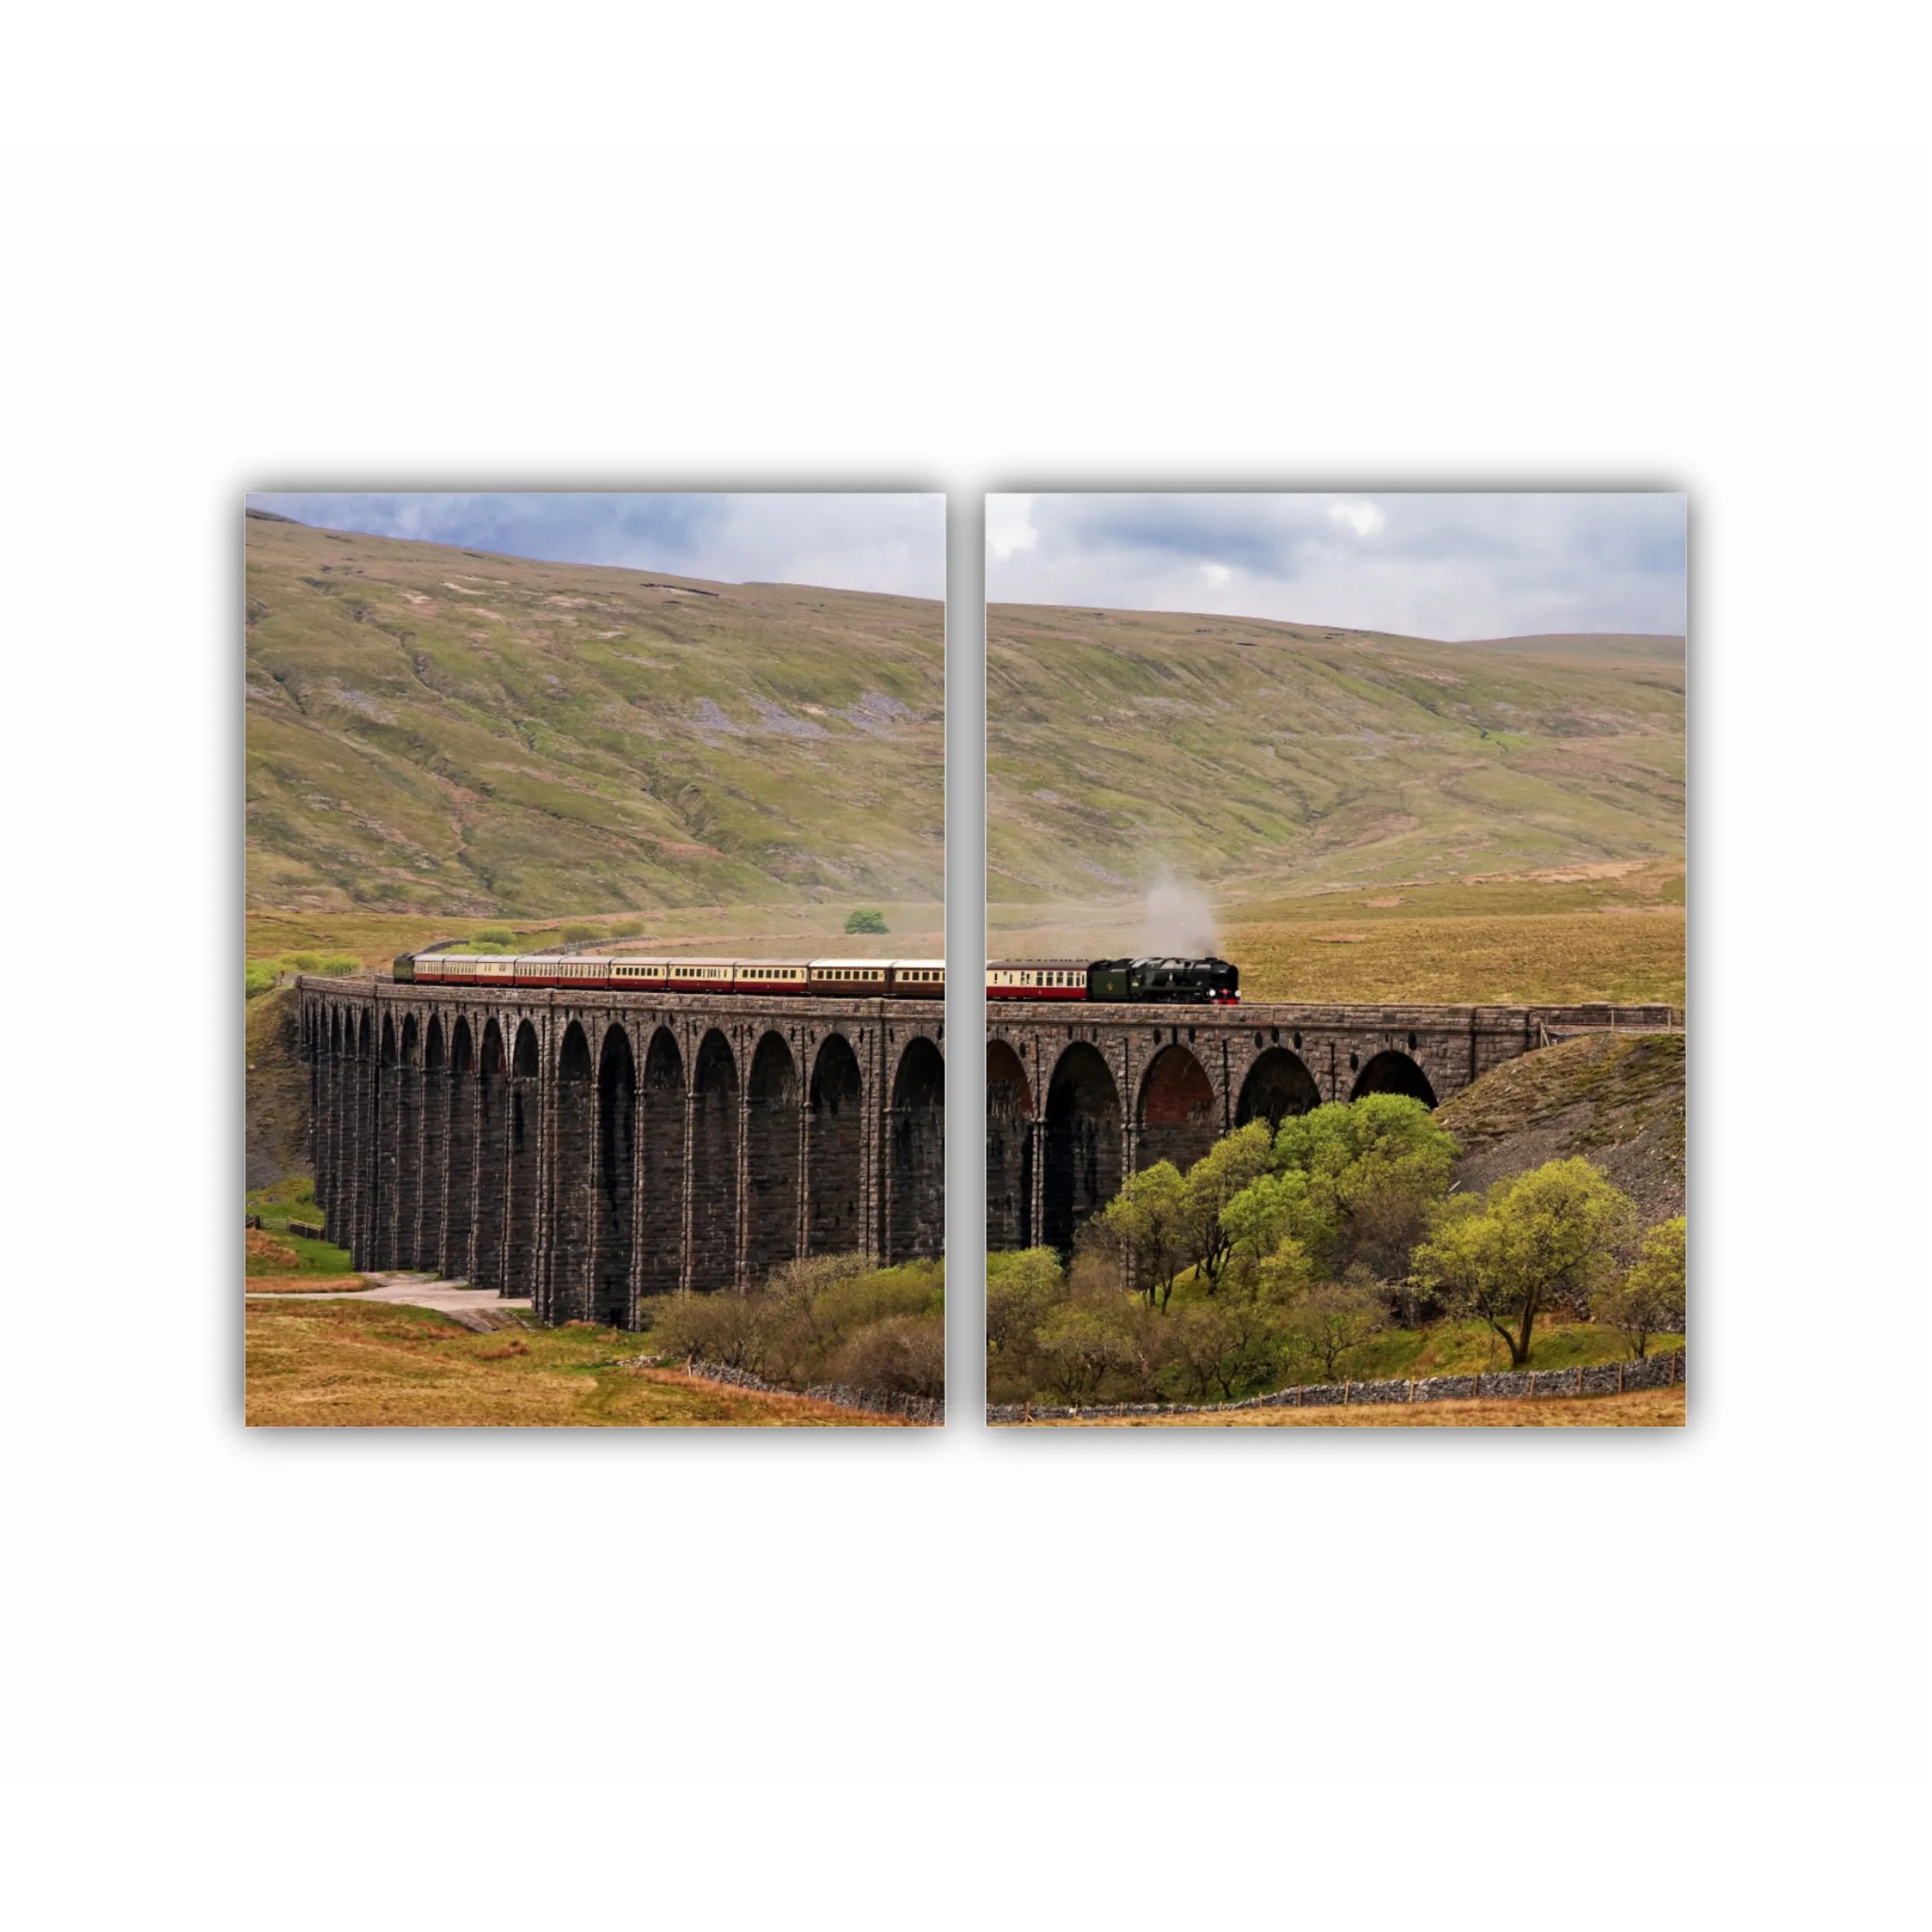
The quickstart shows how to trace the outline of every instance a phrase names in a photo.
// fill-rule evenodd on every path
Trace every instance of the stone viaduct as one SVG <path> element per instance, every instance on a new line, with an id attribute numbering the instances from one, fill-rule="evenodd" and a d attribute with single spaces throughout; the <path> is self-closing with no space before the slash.
<path id="1" fill-rule="evenodd" d="M 792 1257 L 855 1251 L 886 1263 L 942 1252 L 944 1223 L 944 1004 L 434 986 L 305 977 L 298 982 L 302 1049 L 311 1073 L 312 1154 L 325 1230 L 362 1270 L 424 1269 L 532 1299 L 541 1318 L 638 1327 L 645 1297 L 746 1286 Z"/>
<path id="2" fill-rule="evenodd" d="M 1220 1136 L 1253 1119 L 1279 1120 L 1325 1102 L 1393 1091 L 1437 1106 L 1492 1068 L 1567 1032 L 1610 1029 L 1652 1031 L 1682 1024 L 1672 1008 L 1307 1005 L 1268 1002 L 1230 1007 L 1080 1005 L 994 1001 L 988 1013 L 986 1182 L 988 1247 L 997 1250 L 1040 1244 L 1067 1249 L 1082 1223 L 1112 1199 L 1124 1176 L 1166 1158 L 1184 1169 Z"/>

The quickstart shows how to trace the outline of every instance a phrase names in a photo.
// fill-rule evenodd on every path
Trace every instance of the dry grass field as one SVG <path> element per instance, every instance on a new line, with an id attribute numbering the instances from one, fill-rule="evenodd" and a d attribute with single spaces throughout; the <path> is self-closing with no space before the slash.
<path id="1" fill-rule="evenodd" d="M 477 1335 L 428 1310 L 383 1304 L 327 1300 L 297 1303 L 250 1301 L 246 1315 L 246 1417 L 250 1425 L 279 1427 L 902 1427 L 889 1420 L 797 1397 L 734 1390 L 672 1371 L 624 1366 L 644 1345 L 640 1336 L 581 1324 L 555 1330 L 515 1328 Z"/>
<path id="2" fill-rule="evenodd" d="M 1362 1002 L 1556 1004 L 1597 1000 L 1684 1005 L 1685 986 L 1685 869 L 1676 861 L 1611 865 L 1522 876 L 1294 893 L 1248 892 L 1225 885 L 1202 895 L 1208 925 L 1196 943 L 1213 945 L 1241 968 L 1243 996 L 1257 1000 Z M 1121 897 L 1039 907 L 995 905 L 989 910 L 989 943 L 995 954 L 1100 957 L 1162 948 L 1177 941 L 1151 929 L 1146 901 Z"/>
<path id="3" fill-rule="evenodd" d="M 1308 1409 L 1274 1408 L 1196 1416 L 1114 1418 L 1004 1425 L 1015 1427 L 1682 1427 L 1685 1422 L 1685 1389 L 1681 1384 L 1675 1388 L 1596 1397 L 1529 1400 L 1491 1400 Z"/>

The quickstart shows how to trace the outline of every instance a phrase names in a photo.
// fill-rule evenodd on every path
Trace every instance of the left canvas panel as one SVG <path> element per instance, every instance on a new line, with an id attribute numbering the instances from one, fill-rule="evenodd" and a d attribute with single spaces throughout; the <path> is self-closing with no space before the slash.
<path id="1" fill-rule="evenodd" d="M 264 493 L 246 501 L 246 1410 L 250 1424 L 276 1426 L 890 1425 L 940 1421 L 944 1393 L 944 498 L 915 493 Z"/>

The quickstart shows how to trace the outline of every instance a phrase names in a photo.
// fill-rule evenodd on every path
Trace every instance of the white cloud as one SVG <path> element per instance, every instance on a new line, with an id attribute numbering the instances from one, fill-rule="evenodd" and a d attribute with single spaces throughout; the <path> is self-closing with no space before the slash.
<path id="1" fill-rule="evenodd" d="M 1233 573 L 1231 568 L 1225 564 L 1209 562 L 1199 566 L 1202 574 L 1211 585 L 1218 588 L 1226 585 L 1231 580 Z"/>
<path id="2" fill-rule="evenodd" d="M 992 555 L 1001 562 L 1006 562 L 1016 553 L 1035 550 L 1039 536 L 1030 519 L 1035 498 L 1031 494 L 989 495 L 986 499 L 986 528 L 988 546 Z"/>
<path id="3" fill-rule="evenodd" d="M 1383 512 L 1374 504 L 1365 502 L 1345 500 L 1332 502 L 1327 508 L 1330 519 L 1351 529 L 1359 537 L 1369 537 L 1382 531 L 1386 521 Z"/>

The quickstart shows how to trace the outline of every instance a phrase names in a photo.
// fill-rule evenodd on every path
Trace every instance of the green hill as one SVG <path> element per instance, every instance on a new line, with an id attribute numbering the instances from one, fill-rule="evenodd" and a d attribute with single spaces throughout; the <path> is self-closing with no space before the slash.
<path id="1" fill-rule="evenodd" d="M 1321 627 L 1214 616 L 1008 605 L 988 607 L 988 896 L 995 903 L 1052 904 L 1141 889 L 1162 870 L 1243 894 L 1522 873 L 1621 862 L 1681 860 L 1684 840 L 1684 673 L 1682 639 L 1563 636 L 1457 645 Z"/>
<path id="2" fill-rule="evenodd" d="M 829 899 L 937 900 L 943 889 L 943 607 L 931 600 L 784 585 L 725 585 L 628 569 L 556 564 L 317 529 L 251 512 L 247 522 L 247 886 L 251 907 L 517 916 Z"/>

